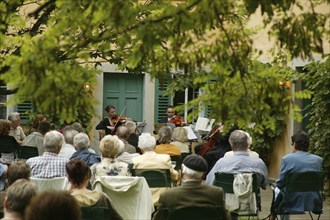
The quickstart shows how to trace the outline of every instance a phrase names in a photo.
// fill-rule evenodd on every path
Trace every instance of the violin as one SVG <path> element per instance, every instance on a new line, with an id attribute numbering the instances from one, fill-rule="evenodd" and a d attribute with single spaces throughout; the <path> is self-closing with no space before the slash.
<path id="1" fill-rule="evenodd" d="M 184 119 L 178 115 L 176 115 L 168 121 L 168 123 L 172 123 L 175 124 L 176 127 L 180 126 L 184 123 Z"/>
<path id="2" fill-rule="evenodd" d="M 116 114 L 116 116 L 112 118 L 111 117 L 111 122 L 114 126 L 115 125 L 119 122 L 121 123 L 125 123 L 128 119 L 128 117 L 126 116 L 121 116 L 118 114 Z"/>

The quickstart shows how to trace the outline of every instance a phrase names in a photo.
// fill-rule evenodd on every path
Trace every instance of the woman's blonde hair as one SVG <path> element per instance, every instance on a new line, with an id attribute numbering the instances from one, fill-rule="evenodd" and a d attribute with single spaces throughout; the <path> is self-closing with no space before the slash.
<path id="1" fill-rule="evenodd" d="M 110 135 L 107 135 L 101 139 L 99 149 L 101 153 L 103 158 L 115 158 L 119 151 L 120 147 L 120 145 L 118 137 L 115 134 L 114 136 Z"/>
<path id="2" fill-rule="evenodd" d="M 182 142 L 187 142 L 188 140 L 188 132 L 185 128 L 181 127 L 176 127 L 173 132 L 173 138 L 176 142 L 177 141 L 184 143 Z"/>

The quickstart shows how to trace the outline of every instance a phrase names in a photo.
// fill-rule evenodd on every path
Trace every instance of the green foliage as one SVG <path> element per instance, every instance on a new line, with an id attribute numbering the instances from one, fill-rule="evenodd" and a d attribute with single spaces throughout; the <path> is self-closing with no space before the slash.
<path id="1" fill-rule="evenodd" d="M 303 73 L 301 77 L 303 81 L 304 80 L 306 88 L 307 89 L 313 92 L 310 106 L 308 106 L 308 115 L 310 118 L 310 123 L 308 126 L 308 134 L 309 132 L 311 151 L 317 154 L 324 158 L 324 171 L 330 171 L 330 116 L 330 72 L 330 56 L 329 56 L 321 61 L 316 62 L 309 64 L 306 68 L 306 73 Z"/>
<path id="2" fill-rule="evenodd" d="M 280 66 L 275 65 L 269 69 L 255 62 L 260 51 L 253 49 L 253 31 L 245 27 L 253 13 L 260 13 L 257 9 L 261 8 L 264 24 L 268 27 L 276 42 L 284 49 L 288 49 L 290 56 L 311 57 L 313 52 L 322 52 L 323 42 L 319 37 L 329 34 L 329 29 L 326 25 L 330 16 L 318 13 L 313 9 L 319 4 L 327 1 L 309 1 L 307 5 L 300 5 L 299 1 L 291 0 L 265 0 L 261 1 L 243 0 L 239 1 L 225 0 L 192 0 L 182 1 L 178 4 L 168 1 L 113 0 L 109 1 L 91 0 L 41 0 L 37 3 L 27 0 L 2 0 L 0 6 L 0 79 L 5 81 L 11 88 L 18 88 L 18 92 L 9 100 L 12 104 L 28 99 L 33 102 L 38 112 L 48 113 L 66 121 L 73 121 L 80 115 L 87 116 L 81 121 L 88 121 L 93 112 L 95 101 L 91 95 L 83 89 L 85 84 L 93 86 L 98 72 L 96 66 L 103 62 L 117 64 L 121 69 L 136 73 L 147 72 L 153 77 L 171 79 L 172 73 L 183 71 L 182 77 L 177 77 L 176 81 L 170 84 L 170 90 L 175 91 L 193 83 L 193 87 L 203 87 L 206 94 L 190 104 L 197 105 L 201 102 L 211 107 L 215 118 L 230 122 L 235 121 L 243 128 L 252 122 L 256 123 L 255 129 L 258 134 L 263 134 L 265 130 L 276 131 L 275 137 L 281 128 L 278 122 L 282 122 L 292 96 L 288 88 L 278 85 L 278 81 L 285 82 L 290 80 L 290 71 Z M 294 8 L 304 9 L 297 16 L 293 14 Z"/>

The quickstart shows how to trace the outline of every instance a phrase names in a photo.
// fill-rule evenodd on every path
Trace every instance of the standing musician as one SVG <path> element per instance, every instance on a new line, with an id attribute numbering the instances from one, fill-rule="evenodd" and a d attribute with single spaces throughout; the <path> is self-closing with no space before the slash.
<path id="1" fill-rule="evenodd" d="M 124 123 L 125 123 L 126 119 L 120 117 L 122 116 L 118 114 L 116 114 L 116 109 L 113 105 L 109 105 L 107 106 L 106 106 L 105 110 L 108 114 L 108 118 L 105 118 L 101 121 L 99 123 L 96 127 L 96 128 L 94 129 L 99 130 L 100 135 L 114 135 L 116 131 L 117 127 L 118 127 Z"/>
<path id="2" fill-rule="evenodd" d="M 176 113 L 173 106 L 168 106 L 166 110 L 167 117 L 163 118 L 160 122 L 161 123 L 171 123 L 175 124 L 176 127 L 179 127 L 184 125 L 185 123 L 184 124 L 184 119 L 178 115 Z"/>

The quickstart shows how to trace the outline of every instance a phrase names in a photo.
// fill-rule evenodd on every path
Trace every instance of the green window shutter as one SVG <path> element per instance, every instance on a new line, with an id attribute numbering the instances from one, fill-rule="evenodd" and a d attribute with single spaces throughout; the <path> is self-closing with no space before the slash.
<path id="1" fill-rule="evenodd" d="M 167 82 L 160 83 L 158 79 L 157 78 L 155 85 L 156 86 L 155 91 L 156 96 L 155 105 L 155 123 L 158 123 L 162 118 L 166 117 L 166 109 L 170 104 L 171 98 L 167 96 L 163 96 L 165 89 L 166 91 Z"/>
<path id="2" fill-rule="evenodd" d="M 33 111 L 32 101 L 23 101 L 25 102 L 16 105 L 14 109 L 16 112 L 20 113 L 21 123 L 22 124 L 27 124 L 29 120 L 27 113 L 29 111 Z"/>

